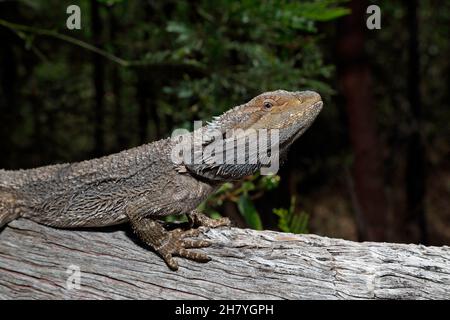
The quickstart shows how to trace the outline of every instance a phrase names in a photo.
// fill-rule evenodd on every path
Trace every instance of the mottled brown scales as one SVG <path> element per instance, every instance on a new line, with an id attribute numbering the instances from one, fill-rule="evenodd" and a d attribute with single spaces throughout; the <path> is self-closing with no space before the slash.
<path id="1" fill-rule="evenodd" d="M 48 166 L 27 170 L 10 171 L 0 170 L 0 227 L 19 217 L 29 219 L 45 225 L 62 228 L 85 227 L 100 227 L 129 222 L 137 236 L 159 254 L 171 269 L 178 270 L 178 265 L 173 256 L 179 256 L 202 262 L 209 261 L 208 256 L 188 249 L 209 246 L 207 241 L 186 239 L 197 235 L 199 231 L 196 226 L 216 227 L 228 225 L 229 219 L 213 220 L 196 211 L 196 207 L 225 181 L 235 181 L 257 172 L 262 167 L 261 163 L 254 164 L 174 163 L 171 157 L 172 149 L 179 140 L 168 138 L 104 157 L 81 162 Z M 321 97 L 313 91 L 293 92 L 279 90 L 261 94 L 244 104 L 231 109 L 199 130 L 203 136 L 203 148 L 216 141 L 211 134 L 218 131 L 226 137 L 227 131 L 235 129 L 279 129 L 279 158 L 283 157 L 292 143 L 310 126 L 322 108 Z M 178 229 L 167 231 L 159 219 L 169 214 L 187 214 L 191 227 L 187 230 Z"/>

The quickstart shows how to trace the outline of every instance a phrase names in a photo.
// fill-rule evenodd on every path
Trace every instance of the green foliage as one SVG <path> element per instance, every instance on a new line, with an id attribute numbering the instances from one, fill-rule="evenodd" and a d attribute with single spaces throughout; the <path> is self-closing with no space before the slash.
<path id="1" fill-rule="evenodd" d="M 221 186 L 217 192 L 210 197 L 200 206 L 200 210 L 202 210 L 213 217 L 221 217 L 217 210 L 225 201 L 229 201 L 235 203 L 239 212 L 246 222 L 249 227 L 258 230 L 262 230 L 263 228 L 262 222 L 259 214 L 254 205 L 254 201 L 262 196 L 266 192 L 274 189 L 278 186 L 280 179 L 278 175 L 262 176 L 256 173 L 255 175 L 248 177 L 242 181 L 233 183 L 228 182 Z"/>
<path id="2" fill-rule="evenodd" d="M 347 13 L 339 0 L 307 1 L 267 0 L 262 5 L 260 1 L 198 0 L 194 5 L 186 0 L 151 1 L 99 0 L 99 20 L 102 30 L 95 42 L 92 31 L 91 1 L 79 0 L 82 13 L 82 30 L 67 31 L 65 27 L 67 1 L 18 1 L 20 17 L 1 17 L 28 26 L 15 31 L 22 43 L 8 41 L 15 53 L 15 63 L 19 65 L 14 99 L 19 111 L 15 119 L 24 119 L 12 124 L 8 136 L 15 146 L 21 146 L 15 155 L 5 149 L 3 161 L 11 167 L 27 167 L 59 162 L 70 162 L 90 158 L 95 147 L 95 122 L 99 120 L 94 110 L 102 110 L 100 126 L 103 132 L 104 144 L 102 153 L 106 154 L 166 136 L 175 128 L 191 128 L 193 120 L 210 118 L 264 91 L 280 89 L 293 90 L 312 89 L 320 92 L 325 99 L 334 92 L 329 84 L 334 71 L 333 65 L 325 63 L 322 34 L 319 26 Z M 254 202 L 262 199 L 265 193 L 275 190 L 280 182 L 279 176 L 262 176 L 256 175 L 238 183 L 226 183 L 199 208 L 213 217 L 219 217 L 224 201 L 231 201 L 250 227 L 257 229 L 264 228 Z M 93 52 L 101 55 L 104 89 L 103 100 L 99 109 L 95 90 Z M 167 217 L 171 222 L 176 217 Z M 26 158 L 19 154 L 30 154 Z"/>
<path id="3" fill-rule="evenodd" d="M 306 212 L 302 212 L 298 213 L 295 210 L 295 196 L 292 196 L 291 200 L 291 204 L 289 209 L 280 208 L 272 210 L 279 218 L 278 226 L 282 231 L 287 232 L 299 234 L 302 233 L 309 233 L 307 228 L 308 224 L 309 216 Z"/>
<path id="4" fill-rule="evenodd" d="M 248 195 L 247 194 L 243 194 L 239 197 L 238 204 L 239 212 L 240 212 L 243 217 L 244 217 L 246 222 L 252 229 L 261 230 L 263 229 L 262 224 L 260 217 Z"/>
<path id="5" fill-rule="evenodd" d="M 97 2 L 111 6 L 117 4 L 124 2 L 126 0 L 96 0 Z"/>
<path id="6" fill-rule="evenodd" d="M 326 1 L 305 3 L 298 4 L 300 8 L 299 7 L 297 12 L 302 12 L 303 17 L 315 21 L 329 21 L 340 17 L 349 14 L 350 12 L 349 8 L 337 7 L 331 7 L 338 2 L 330 0 Z"/>
<path id="7" fill-rule="evenodd" d="M 255 209 L 254 201 L 263 196 L 266 192 L 276 189 L 280 182 L 280 177 L 276 175 L 261 176 L 258 174 L 247 178 L 243 182 L 229 183 L 225 183 L 219 190 L 200 206 L 200 210 L 205 212 L 214 217 L 221 217 L 216 208 L 223 205 L 224 201 L 230 201 L 236 204 L 239 212 L 242 216 L 249 227 L 261 231 L 263 227 L 259 212 Z M 295 197 L 291 197 L 291 203 L 288 209 L 281 208 L 273 209 L 273 213 L 279 217 L 279 222 L 278 226 L 281 231 L 295 233 L 307 233 L 308 218 L 308 214 L 304 212 L 297 213 L 295 210 Z"/>
<path id="8" fill-rule="evenodd" d="M 103 127 L 106 137 L 105 150 L 117 150 L 114 137 L 118 120 L 114 118 L 115 103 L 123 106 L 122 126 L 130 129 L 122 133 L 129 146 L 138 143 L 136 138 L 141 131 L 148 131 L 147 140 L 159 139 L 175 127 L 190 128 L 194 119 L 207 119 L 263 91 L 279 89 L 293 90 L 312 89 L 319 91 L 325 97 L 334 92 L 328 83 L 335 67 L 325 64 L 320 44 L 322 38 L 317 25 L 346 13 L 339 0 L 309 1 L 265 1 L 263 6 L 259 1 L 213 1 L 201 0 L 192 5 L 189 1 L 137 2 L 118 0 L 98 0 L 102 27 L 101 47 L 105 65 L 105 77 L 109 78 L 113 64 L 118 64 L 121 69 L 118 74 L 121 92 L 113 92 L 112 80 L 106 81 L 105 110 Z M 42 140 L 69 134 L 66 129 L 76 123 L 83 123 L 72 136 L 78 135 L 78 141 L 88 141 L 93 138 L 91 126 L 95 91 L 91 86 L 92 76 L 91 52 L 92 37 L 90 1 L 80 1 L 82 16 L 82 30 L 69 32 L 64 29 L 66 3 L 51 1 L 33 1 L 33 6 L 25 5 L 21 12 L 32 21 L 29 28 L 14 31 L 24 40 L 23 49 L 37 58 L 36 64 L 21 81 L 22 88 L 33 87 L 35 98 L 51 106 L 59 106 L 63 114 L 79 109 L 84 111 L 59 118 L 57 124 L 42 122 Z M 84 144 L 58 144 L 52 156 L 53 161 L 69 161 L 86 158 L 85 151 L 92 147 L 92 141 Z M 149 122 L 146 129 L 138 126 L 147 123 L 138 119 L 144 99 L 137 99 L 136 86 L 146 78 L 150 104 L 145 107 L 148 113 L 152 110 L 153 123 Z M 14 139 L 27 142 L 32 149 L 33 133 L 19 124 L 15 126 Z M 60 91 L 70 91 L 70 97 L 61 103 Z M 31 108 L 29 101 L 18 101 L 24 109 Z"/>
<path id="9" fill-rule="evenodd" d="M 263 6 L 257 1 L 220 1 L 216 2 L 200 1 L 194 10 L 188 9 L 185 2 L 181 1 L 176 4 L 176 14 L 166 24 L 164 40 L 173 43 L 170 59 L 179 62 L 184 62 L 194 60 L 207 71 L 200 78 L 187 76 L 177 83 L 164 88 L 166 94 L 176 94 L 178 99 L 187 106 L 194 100 L 202 107 L 199 111 L 200 118 L 226 110 L 243 96 L 250 97 L 262 91 L 278 89 L 297 90 L 304 88 L 314 88 L 325 94 L 333 92 L 325 80 L 331 76 L 333 68 L 328 65 L 324 65 L 322 55 L 318 45 L 320 38 L 314 36 L 317 21 L 324 21 L 338 17 L 348 12 L 344 9 L 336 6 L 339 1 L 308 2 L 304 3 L 285 1 L 266 1 Z M 214 110 L 207 109 L 214 106 Z"/>
<path id="10" fill-rule="evenodd" d="M 280 181 L 280 177 L 276 175 L 264 176 L 257 174 L 247 178 L 240 182 L 232 183 L 228 182 L 223 184 L 216 192 L 199 206 L 198 209 L 213 218 L 219 218 L 222 216 L 218 211 L 225 201 L 230 201 L 236 204 L 238 210 L 250 228 L 258 230 L 262 230 L 263 228 L 262 222 L 259 214 L 254 205 L 254 201 L 260 197 L 266 192 L 277 188 Z M 182 221 L 186 221 L 184 216 L 181 221 L 180 218 L 175 216 L 170 216 L 166 217 L 166 222 Z"/>
<path id="11" fill-rule="evenodd" d="M 95 126 L 102 129 L 104 141 L 101 153 L 107 154 L 165 137 L 175 128 L 192 128 L 192 120 L 207 119 L 266 90 L 281 89 L 294 90 L 313 89 L 322 95 L 325 107 L 312 128 L 314 133 L 307 132 L 293 147 L 289 159 L 291 165 L 285 172 L 284 189 L 295 190 L 301 185 L 302 198 L 308 210 L 308 193 L 325 188 L 330 193 L 341 194 L 343 172 L 353 161 L 346 117 L 343 98 L 331 97 L 339 84 L 335 76 L 335 64 L 352 62 L 352 53 L 344 60 L 337 61 L 336 48 L 344 33 L 338 33 L 335 20 L 348 12 L 349 1 L 333 0 L 294 1 L 290 0 L 241 1 L 179 0 L 152 1 L 98 0 L 100 33 L 94 40 L 90 0 L 23 0 L 19 1 L 0 1 L 0 25 L 3 43 L 0 52 L 3 63 L 0 69 L 1 147 L 0 168 L 16 169 L 92 158 L 95 146 Z M 403 171 L 408 138 L 417 125 L 411 116 L 408 94 L 410 67 L 407 47 L 411 34 L 405 26 L 407 19 L 407 2 L 380 0 L 376 2 L 382 9 L 382 30 L 365 32 L 365 52 L 371 68 L 373 107 L 386 166 L 385 178 L 388 190 L 402 195 L 399 173 Z M 449 147 L 448 69 L 450 2 L 432 0 L 418 2 L 420 73 L 420 86 L 422 109 L 421 135 L 426 145 L 426 164 L 431 177 L 444 176 L 434 170 L 440 166 L 447 168 Z M 201 209 L 213 217 L 219 216 L 225 202 L 231 202 L 253 226 L 260 227 L 259 213 L 254 209 L 263 205 L 280 207 L 263 197 L 272 191 L 277 192 L 279 176 L 264 177 L 254 176 L 241 183 L 227 183 L 214 195 L 202 204 Z M 293 210 L 276 209 L 280 217 L 280 228 L 293 232 L 306 224 L 307 214 L 302 219 L 289 217 Z M 81 8 L 82 30 L 66 30 L 65 23 L 67 18 L 66 9 L 69 4 L 78 4 Z M 101 64 L 104 91 L 96 97 L 94 76 L 96 64 Z M 448 199 L 447 192 L 426 192 L 428 197 Z M 440 201 L 428 201 L 429 217 L 433 216 L 432 208 Z M 426 186 L 432 191 L 439 185 L 434 182 Z M 102 59 L 92 59 L 95 51 Z M 436 208 L 434 213 L 446 211 Z M 102 110 L 99 118 L 96 110 Z"/>

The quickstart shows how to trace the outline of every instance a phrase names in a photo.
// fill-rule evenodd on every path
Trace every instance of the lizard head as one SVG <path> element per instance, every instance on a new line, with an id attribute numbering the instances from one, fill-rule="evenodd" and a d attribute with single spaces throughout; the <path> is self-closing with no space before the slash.
<path id="1" fill-rule="evenodd" d="M 320 95 L 313 91 L 304 91 L 292 92 L 281 90 L 270 92 L 266 92 L 254 98 L 242 107 L 242 112 L 248 115 L 242 117 L 247 119 L 236 124 L 237 128 L 247 129 L 251 128 L 256 130 L 260 129 L 275 130 L 279 130 L 280 138 L 280 146 L 289 145 L 297 139 L 312 123 L 321 110 L 323 105 Z"/>
<path id="2" fill-rule="evenodd" d="M 188 166 L 191 171 L 208 179 L 217 180 L 237 180 L 254 173 L 266 164 L 263 158 L 283 158 L 289 147 L 297 138 L 303 134 L 312 123 L 321 110 L 323 105 L 320 95 L 312 91 L 291 92 L 282 90 L 266 92 L 255 97 L 246 103 L 233 108 L 216 118 L 201 130 L 203 137 L 201 152 L 202 164 L 196 164 Z M 210 154 L 204 155 L 205 148 L 215 146 L 216 150 L 223 149 L 222 163 Z M 239 149 L 239 142 L 232 144 L 226 142 L 237 141 L 240 137 L 247 148 Z M 252 148 L 250 140 L 256 134 L 257 147 Z M 225 159 L 231 152 L 234 156 L 234 163 L 230 163 Z M 263 135 L 267 136 L 267 143 L 261 143 Z"/>

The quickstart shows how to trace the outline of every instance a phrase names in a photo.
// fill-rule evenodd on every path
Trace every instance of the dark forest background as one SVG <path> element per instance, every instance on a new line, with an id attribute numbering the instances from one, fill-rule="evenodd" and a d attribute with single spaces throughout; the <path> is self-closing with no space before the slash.
<path id="1" fill-rule="evenodd" d="M 194 120 L 205 120 L 264 91 L 277 89 L 318 91 L 324 99 L 324 110 L 313 125 L 290 151 L 289 160 L 276 177 L 251 177 L 240 183 L 226 185 L 201 207 L 210 214 L 230 216 L 239 226 L 297 232 L 307 232 L 348 239 L 436 244 L 450 244 L 450 164 L 449 51 L 450 1 L 423 1 L 203 1 L 141 1 L 119 0 L 87 1 L 25 0 L 20 1 L 0 1 L 0 167 L 7 169 L 29 168 L 49 164 L 78 161 L 111 153 L 168 136 L 173 129 L 181 127 L 191 128 Z M 81 7 L 81 30 L 68 30 L 66 7 L 75 3 Z M 366 7 L 376 3 L 381 9 L 381 30 L 368 30 Z"/>

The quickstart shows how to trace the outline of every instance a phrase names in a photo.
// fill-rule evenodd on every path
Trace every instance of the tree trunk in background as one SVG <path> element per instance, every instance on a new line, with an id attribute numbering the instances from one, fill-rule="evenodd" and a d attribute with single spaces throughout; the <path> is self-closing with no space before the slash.
<path id="1" fill-rule="evenodd" d="M 21 105 L 21 101 L 22 96 L 18 94 L 18 85 L 20 82 L 18 71 L 18 58 L 14 51 L 17 45 L 22 46 L 22 44 L 14 32 L 5 28 L 0 28 L 0 38 L 2 41 L 0 48 L 0 107 L 0 148 L 1 152 L 0 163 L 0 168 L 17 168 L 12 138 L 12 134 L 18 122 L 18 109 Z M 2 18 L 8 19 L 19 16 L 18 2 L 5 2 L 1 4 L 2 8 Z"/>
<path id="2" fill-rule="evenodd" d="M 114 63 L 111 66 L 111 77 L 112 93 L 114 97 L 113 108 L 114 111 L 113 116 L 114 129 L 115 137 L 115 143 L 114 150 L 119 151 L 124 149 L 128 147 L 125 132 L 123 107 L 121 103 L 121 98 L 122 80 L 120 76 L 119 66 Z M 118 22 L 114 14 L 112 7 L 108 7 L 109 25 L 109 42 L 113 44 L 114 51 L 112 52 L 117 56 L 121 56 L 121 53 L 117 44 L 116 39 L 116 31 L 118 30 L 119 26 Z"/>
<path id="3" fill-rule="evenodd" d="M 409 55 L 408 96 L 411 118 L 411 130 L 407 148 L 406 187 L 406 196 L 407 200 L 406 211 L 403 221 L 400 221 L 399 226 L 406 229 L 402 234 L 406 234 L 406 241 L 420 242 L 426 244 L 427 242 L 427 232 L 425 212 L 425 181 L 426 177 L 425 168 L 425 154 L 424 145 L 421 133 L 422 112 L 421 107 L 420 80 L 420 63 L 418 41 L 418 21 L 417 12 L 418 0 L 411 0 L 406 2 L 407 8 L 407 19 L 409 34 Z"/>
<path id="4" fill-rule="evenodd" d="M 366 27 L 365 23 L 367 2 L 358 0 L 352 0 L 349 5 L 352 13 L 341 20 L 339 24 L 337 50 L 339 64 L 338 69 L 339 89 L 345 100 L 349 129 L 349 133 L 354 155 L 353 177 L 359 214 L 357 213 L 360 240 L 387 241 L 387 219 L 388 211 L 386 197 L 384 191 L 382 152 L 379 143 L 376 130 L 376 121 L 371 86 L 371 75 L 367 59 L 364 52 L 365 32 Z"/>
<path id="5" fill-rule="evenodd" d="M 153 66 L 150 65 L 136 70 L 137 78 L 137 88 L 136 93 L 139 106 L 138 118 L 139 128 L 139 143 L 141 144 L 160 139 L 162 136 L 160 119 L 156 109 L 156 105 L 155 102 L 159 93 L 161 78 L 166 76 L 165 70 L 158 70 Z M 157 18 L 151 2 L 144 2 L 142 6 L 144 21 L 152 21 Z M 150 41 L 150 35 L 148 31 L 145 31 L 142 40 L 144 43 Z M 149 122 L 152 124 L 150 134 L 148 128 Z"/>
<path id="6" fill-rule="evenodd" d="M 94 124 L 94 146 L 93 155 L 97 157 L 103 155 L 104 151 L 104 96 L 105 92 L 104 69 L 104 58 L 94 52 L 92 57 L 93 69 L 93 79 L 95 91 Z M 93 42 L 96 47 L 102 48 L 102 23 L 99 10 L 99 3 L 95 0 L 91 0 L 91 19 Z"/>
<path id="7" fill-rule="evenodd" d="M 137 100 L 139 108 L 138 115 L 138 130 L 139 144 L 147 143 L 148 112 L 148 94 L 150 89 L 147 84 L 146 77 L 140 70 L 136 70 L 137 74 L 136 101 Z"/>
<path id="8" fill-rule="evenodd" d="M 0 92 L 0 118 L 1 122 L 0 131 L 0 150 L 2 150 L 2 155 L 0 158 L 0 168 L 11 168 L 14 162 L 12 156 L 11 156 L 13 148 L 11 136 L 16 121 L 17 113 L 16 104 L 19 98 L 16 93 L 17 73 L 17 66 L 16 57 L 13 53 L 14 42 L 15 38 L 11 31 L 4 29 L 0 29 L 0 36 L 2 40 L 2 45 L 0 49 L 0 60 L 2 64 L 0 68 L 0 83 L 1 87 Z"/>
<path id="9" fill-rule="evenodd" d="M 136 88 L 136 99 L 138 103 L 139 110 L 138 111 L 138 130 L 139 144 L 146 143 L 148 139 L 149 105 L 150 93 L 152 89 L 149 85 L 150 80 L 149 73 L 144 71 L 147 68 L 140 68 L 136 70 L 137 85 Z M 143 15 L 145 21 L 150 21 L 152 12 L 150 3 L 145 1 L 142 5 Z M 149 35 L 147 31 L 144 31 L 143 42 L 148 41 Z"/>

